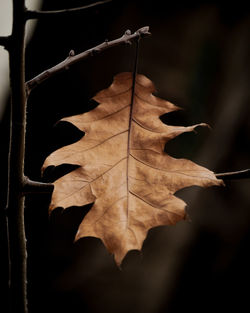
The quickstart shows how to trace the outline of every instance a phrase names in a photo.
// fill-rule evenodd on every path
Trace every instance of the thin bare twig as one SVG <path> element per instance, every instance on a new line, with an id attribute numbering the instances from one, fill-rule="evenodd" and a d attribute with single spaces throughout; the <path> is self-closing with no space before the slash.
<path id="1" fill-rule="evenodd" d="M 75 8 L 59 10 L 55 10 L 49 11 L 28 10 L 25 12 L 25 16 L 26 20 L 32 19 L 36 19 L 52 17 L 63 17 L 68 16 L 72 14 L 82 13 L 84 10 L 96 7 L 97 6 L 105 4 L 112 1 L 113 0 L 106 0 L 104 1 L 99 1 L 94 3 L 79 7 Z"/>
<path id="2" fill-rule="evenodd" d="M 234 172 L 230 172 L 222 173 L 215 174 L 218 179 L 228 180 L 239 179 L 245 179 L 250 178 L 250 169 L 247 169 L 243 170 Z"/>
<path id="3" fill-rule="evenodd" d="M 93 56 L 109 48 L 116 46 L 120 44 L 127 43 L 131 44 L 131 41 L 138 38 L 143 37 L 150 35 L 149 29 L 148 25 L 137 30 L 135 33 L 131 34 L 131 30 L 127 30 L 122 37 L 119 38 L 112 41 L 106 41 L 99 45 L 95 47 L 85 51 L 79 54 L 75 55 L 73 50 L 70 51 L 69 56 L 65 60 L 45 71 L 41 73 L 32 79 L 26 82 L 26 89 L 27 95 L 37 86 L 49 78 L 58 73 L 64 70 L 67 70 L 72 65 L 90 56 Z"/>

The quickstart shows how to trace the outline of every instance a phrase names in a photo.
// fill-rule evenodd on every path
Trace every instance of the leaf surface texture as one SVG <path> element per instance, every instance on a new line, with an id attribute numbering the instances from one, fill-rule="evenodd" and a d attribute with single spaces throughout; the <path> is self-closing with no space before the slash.
<path id="1" fill-rule="evenodd" d="M 179 109 L 175 105 L 153 95 L 155 88 L 152 82 L 145 76 L 138 73 L 134 79 L 132 73 L 122 73 L 115 76 L 113 83 L 106 89 L 99 92 L 94 98 L 99 104 L 95 109 L 89 112 L 63 119 L 77 127 L 86 134 L 77 142 L 64 147 L 54 152 L 45 160 L 44 167 L 52 165 L 57 166 L 64 163 L 80 165 L 77 169 L 56 180 L 50 210 L 59 207 L 82 206 L 93 202 L 94 204 L 81 223 L 76 236 L 76 240 L 88 236 L 96 237 L 101 239 L 110 253 L 114 254 L 116 262 L 119 266 L 128 251 L 135 249 L 141 250 L 143 242 L 149 229 L 161 225 L 172 225 L 185 218 L 185 202 L 173 194 L 184 187 L 195 185 L 206 187 L 213 185 L 221 185 L 223 181 L 216 179 L 213 172 L 186 159 L 176 159 L 164 152 L 165 143 L 182 133 L 192 131 L 195 127 L 206 124 L 200 124 L 187 127 L 166 125 L 158 118 L 163 114 Z"/>

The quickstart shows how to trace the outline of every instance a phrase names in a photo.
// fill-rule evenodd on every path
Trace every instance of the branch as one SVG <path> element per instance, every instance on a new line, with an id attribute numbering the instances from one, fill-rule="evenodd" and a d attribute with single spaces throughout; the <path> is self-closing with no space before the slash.
<path id="1" fill-rule="evenodd" d="M 45 71 L 41 73 L 32 79 L 26 82 L 26 89 L 27 95 L 37 86 L 49 78 L 62 71 L 69 69 L 70 66 L 90 56 L 93 56 L 109 48 L 116 46 L 120 44 L 127 43 L 131 44 L 131 41 L 143 37 L 150 35 L 149 28 L 150 27 L 146 26 L 141 28 L 131 35 L 131 30 L 127 30 L 122 37 L 119 38 L 112 41 L 106 41 L 99 45 L 95 47 L 85 51 L 79 54 L 75 55 L 73 50 L 70 51 L 69 56 L 65 60 Z"/>
<path id="2" fill-rule="evenodd" d="M 234 172 L 220 173 L 214 175 L 219 179 L 228 180 L 239 179 L 243 179 L 250 178 L 250 169 L 245 169 L 247 170 L 243 170 Z"/>
<path id="3" fill-rule="evenodd" d="M 21 193 L 20 188 L 23 180 L 24 166 L 25 142 L 26 118 L 26 105 L 25 82 L 25 57 L 24 53 L 25 23 L 23 17 L 25 10 L 25 0 L 13 0 L 13 24 L 11 37 L 11 44 L 8 48 L 9 52 L 9 59 L 11 94 L 11 103 L 9 148 L 8 165 L 8 179 L 7 202 L 6 208 L 8 216 L 7 226 L 9 253 L 9 271 L 10 311 L 13 313 L 28 313 L 27 292 L 27 254 L 25 228 L 24 215 L 24 197 Z"/>
<path id="4" fill-rule="evenodd" d="M 28 177 L 24 177 L 23 187 L 22 190 L 23 194 L 34 193 L 50 193 L 53 191 L 54 187 L 55 186 L 51 183 L 44 183 L 30 180 Z"/>
<path id="5" fill-rule="evenodd" d="M 75 14 L 80 13 L 85 10 L 91 8 L 104 4 L 105 4 L 112 1 L 113 0 L 107 0 L 103 1 L 98 1 L 98 2 L 83 6 L 75 8 L 59 10 L 47 11 L 40 11 L 28 10 L 25 12 L 25 16 L 26 20 L 32 19 L 36 19 L 52 17 L 52 18 L 57 17 L 63 17 L 68 16 L 72 14 Z"/>
<path id="6" fill-rule="evenodd" d="M 11 36 L 0 36 L 0 45 L 4 47 L 6 49 L 8 49 Z"/>

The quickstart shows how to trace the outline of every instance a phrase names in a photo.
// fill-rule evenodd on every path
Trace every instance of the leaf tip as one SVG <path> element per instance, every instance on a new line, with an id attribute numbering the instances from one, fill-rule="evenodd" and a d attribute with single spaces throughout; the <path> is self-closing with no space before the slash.
<path id="1" fill-rule="evenodd" d="M 78 230 L 76 234 L 73 242 L 76 243 L 81 237 L 79 229 Z"/>
<path id="2" fill-rule="evenodd" d="M 205 127 L 206 127 L 211 130 L 212 129 L 210 125 L 206 123 L 200 123 L 200 126 Z"/>
<path id="3" fill-rule="evenodd" d="M 55 206 L 52 202 L 49 207 L 48 213 L 49 211 L 49 216 L 50 216 L 52 212 L 55 208 Z"/>

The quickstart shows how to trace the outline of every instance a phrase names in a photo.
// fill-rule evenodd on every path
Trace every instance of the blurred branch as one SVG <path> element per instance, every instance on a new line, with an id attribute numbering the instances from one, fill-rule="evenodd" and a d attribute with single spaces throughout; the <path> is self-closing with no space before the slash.
<path id="1" fill-rule="evenodd" d="M 28 10 L 25 12 L 25 16 L 26 20 L 32 19 L 36 19 L 52 17 L 63 17 L 68 16 L 72 14 L 75 14 L 80 13 L 85 10 L 88 9 L 104 4 L 105 4 L 112 1 L 113 0 L 106 0 L 104 1 L 99 1 L 94 3 L 79 7 L 75 8 L 59 10 L 48 11 Z"/>
<path id="2" fill-rule="evenodd" d="M 227 180 L 238 179 L 243 179 L 250 178 L 250 169 L 246 169 L 244 170 L 233 172 L 219 173 L 214 175 L 219 179 Z"/>
<path id="3" fill-rule="evenodd" d="M 26 89 L 27 95 L 37 86 L 49 78 L 58 73 L 64 70 L 67 70 L 72 65 L 90 56 L 93 56 L 109 48 L 125 43 L 131 44 L 131 41 L 136 39 L 150 35 L 149 29 L 148 25 L 137 30 L 135 33 L 131 34 L 131 30 L 127 30 L 122 37 L 119 38 L 112 41 L 106 41 L 99 45 L 95 47 L 76 55 L 72 49 L 69 54 L 69 55 L 65 60 L 45 71 L 41 73 L 32 79 L 26 82 Z"/>

